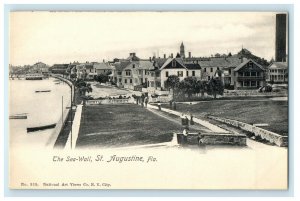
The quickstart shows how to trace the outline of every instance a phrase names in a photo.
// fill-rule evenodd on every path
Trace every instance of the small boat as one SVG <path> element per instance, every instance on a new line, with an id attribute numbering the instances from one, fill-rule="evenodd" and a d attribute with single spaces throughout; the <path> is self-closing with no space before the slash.
<path id="1" fill-rule="evenodd" d="M 10 114 L 9 119 L 27 119 L 27 115 L 25 112 L 24 114 L 19 114 L 11 115 Z"/>
<path id="2" fill-rule="evenodd" d="M 35 92 L 37 93 L 44 92 L 51 92 L 51 90 L 36 90 Z"/>
<path id="3" fill-rule="evenodd" d="M 47 125 L 35 127 L 29 127 L 27 128 L 27 132 L 33 132 L 42 130 L 55 128 L 56 124 L 56 123 Z"/>

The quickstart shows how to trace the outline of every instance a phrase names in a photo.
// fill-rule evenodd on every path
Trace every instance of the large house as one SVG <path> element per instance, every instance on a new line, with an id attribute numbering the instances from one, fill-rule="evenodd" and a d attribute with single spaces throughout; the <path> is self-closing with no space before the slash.
<path id="1" fill-rule="evenodd" d="M 251 59 L 246 59 L 234 69 L 234 89 L 255 89 L 265 85 L 265 70 L 262 66 Z"/>
<path id="2" fill-rule="evenodd" d="M 267 72 L 267 76 L 266 80 L 267 82 L 280 83 L 287 83 L 288 81 L 288 67 L 287 62 L 272 62 L 269 67 L 268 65 Z"/>
<path id="3" fill-rule="evenodd" d="M 197 63 L 185 63 L 183 59 L 179 56 L 181 55 L 177 55 L 176 58 L 168 58 L 161 68 L 159 69 L 160 73 L 160 80 L 161 86 L 164 90 L 165 86 L 165 82 L 168 78 L 169 76 L 174 75 L 178 76 L 181 82 L 184 78 L 189 77 L 195 77 L 200 80 L 201 78 L 201 68 L 199 64 Z"/>
<path id="4" fill-rule="evenodd" d="M 138 86 L 143 84 L 147 82 L 147 75 L 148 71 L 154 68 L 153 63 L 149 60 L 143 60 L 138 58 L 135 54 L 136 53 L 130 53 L 130 56 L 126 59 L 128 63 L 122 70 L 122 74 L 121 72 L 122 77 L 121 84 L 126 88 L 134 89 L 135 86 Z"/>

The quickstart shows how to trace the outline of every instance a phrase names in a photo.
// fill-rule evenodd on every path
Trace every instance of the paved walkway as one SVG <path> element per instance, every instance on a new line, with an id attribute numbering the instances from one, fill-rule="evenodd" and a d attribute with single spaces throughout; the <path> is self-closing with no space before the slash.
<path id="1" fill-rule="evenodd" d="M 219 127 L 208 122 L 209 121 L 202 120 L 198 118 L 194 117 L 194 122 L 209 129 L 210 131 L 220 133 L 228 133 L 230 132 L 226 130 Z M 164 108 L 161 108 L 161 111 L 174 115 L 180 117 L 181 115 L 181 113 L 176 111 Z M 148 109 L 153 109 L 158 110 L 158 107 L 156 106 L 154 106 L 150 104 L 148 104 Z"/>
<path id="2" fill-rule="evenodd" d="M 68 139 L 65 146 L 65 149 L 73 149 L 75 148 L 78 136 L 80 127 L 80 123 L 81 119 L 82 109 L 83 105 L 81 104 L 79 105 L 77 105 L 77 107 L 75 115 L 73 121 L 72 130 L 69 135 Z M 72 146 L 71 143 L 71 134 L 72 136 Z"/>

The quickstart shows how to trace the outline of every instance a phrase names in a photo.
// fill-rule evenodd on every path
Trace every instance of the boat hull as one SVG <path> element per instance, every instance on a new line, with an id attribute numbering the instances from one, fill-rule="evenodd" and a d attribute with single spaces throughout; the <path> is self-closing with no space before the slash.
<path id="1" fill-rule="evenodd" d="M 49 124 L 49 125 L 34 127 L 28 127 L 27 130 L 28 134 L 30 132 L 33 132 L 43 130 L 55 128 L 56 124 Z"/>

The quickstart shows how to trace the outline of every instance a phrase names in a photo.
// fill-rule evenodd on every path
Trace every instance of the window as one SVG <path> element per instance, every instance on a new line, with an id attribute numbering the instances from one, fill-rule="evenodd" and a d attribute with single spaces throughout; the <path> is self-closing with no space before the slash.
<path id="1" fill-rule="evenodd" d="M 120 84 L 122 81 L 122 79 L 120 77 L 119 80 Z"/>
<path id="2" fill-rule="evenodd" d="M 132 79 L 130 79 L 130 83 L 132 83 Z"/>
<path id="3" fill-rule="evenodd" d="M 135 64 L 133 64 L 132 67 L 135 68 Z"/>
<path id="4" fill-rule="evenodd" d="M 122 75 L 122 72 L 120 71 L 119 70 L 117 74 L 119 75 Z"/>
<path id="5" fill-rule="evenodd" d="M 243 84 L 243 86 L 247 87 L 250 86 L 250 82 L 248 81 L 244 81 Z"/>
<path id="6" fill-rule="evenodd" d="M 206 68 L 204 68 L 204 72 L 206 72 Z"/>
<path id="7" fill-rule="evenodd" d="M 228 72 L 231 76 L 231 69 L 228 69 Z"/>
<path id="8" fill-rule="evenodd" d="M 142 70 L 139 70 L 139 75 L 142 75 Z"/>
<path id="9" fill-rule="evenodd" d="M 253 68 L 253 63 L 250 61 L 248 64 L 248 66 L 249 68 Z"/>
<path id="10" fill-rule="evenodd" d="M 195 76 L 195 71 L 192 71 L 192 76 Z"/>
<path id="11" fill-rule="evenodd" d="M 127 83 L 127 79 L 125 79 L 124 82 Z"/>
<path id="12" fill-rule="evenodd" d="M 252 87 L 256 87 L 256 81 L 251 81 L 251 85 Z"/>
<path id="13" fill-rule="evenodd" d="M 210 80 L 210 76 L 208 76 L 208 80 Z"/>
<path id="14" fill-rule="evenodd" d="M 250 72 L 244 72 L 244 76 L 250 76 Z"/>
<path id="15" fill-rule="evenodd" d="M 145 71 L 145 75 L 147 75 L 147 71 L 145 69 L 144 73 Z"/>
<path id="16" fill-rule="evenodd" d="M 251 72 L 251 76 L 255 77 L 256 75 L 257 77 L 257 72 Z"/>
<path id="17" fill-rule="evenodd" d="M 210 72 L 213 72 L 213 68 L 210 68 Z"/>
<path id="18" fill-rule="evenodd" d="M 186 72 L 186 76 L 188 77 L 189 76 L 189 72 L 187 70 Z"/>
<path id="19" fill-rule="evenodd" d="M 169 77 L 169 72 L 167 70 L 165 75 L 167 76 L 165 77 Z"/>
<path id="20" fill-rule="evenodd" d="M 178 77 L 183 77 L 183 71 L 178 71 L 177 73 Z"/>
<path id="21" fill-rule="evenodd" d="M 131 75 L 131 71 L 127 70 L 126 72 L 125 70 L 126 76 L 130 76 Z"/>
<path id="22" fill-rule="evenodd" d="M 176 67 L 176 61 L 174 59 L 172 62 L 172 67 Z"/>

